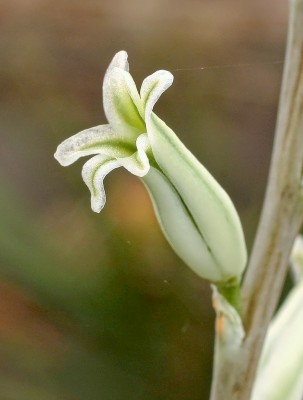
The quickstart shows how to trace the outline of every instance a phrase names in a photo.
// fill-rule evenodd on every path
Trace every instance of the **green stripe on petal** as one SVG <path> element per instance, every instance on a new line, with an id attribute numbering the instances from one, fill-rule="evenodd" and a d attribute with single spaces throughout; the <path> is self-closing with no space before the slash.
<path id="1" fill-rule="evenodd" d="M 137 150 L 134 154 L 129 157 L 120 158 L 118 159 L 121 165 L 125 168 L 131 173 L 137 176 L 142 177 L 147 174 L 150 168 L 150 164 L 149 159 L 146 153 L 150 149 L 150 145 L 147 134 L 145 133 L 140 135 L 137 139 L 136 144 Z"/>
<path id="2" fill-rule="evenodd" d="M 91 207 L 94 212 L 100 212 L 104 206 L 106 201 L 106 196 L 103 182 L 106 175 L 114 169 L 120 167 L 120 163 L 115 159 L 102 155 L 95 156 L 85 163 L 82 169 L 82 176 L 84 181 L 88 187 L 91 193 Z"/>
<path id="3" fill-rule="evenodd" d="M 109 155 L 101 154 L 95 156 L 85 163 L 82 170 L 82 176 L 91 193 L 91 206 L 93 211 L 100 212 L 104 206 L 106 201 L 106 197 L 103 183 L 105 176 L 115 168 L 123 167 L 135 175 L 141 177 L 147 174 L 150 168 L 149 161 L 146 152 L 150 147 L 147 134 L 141 134 L 136 141 L 137 150 L 131 156 L 120 158 L 114 158 Z"/>
<path id="4" fill-rule="evenodd" d="M 66 166 L 70 165 L 81 157 L 100 153 L 114 158 L 121 157 L 128 157 L 136 151 L 135 142 L 121 135 L 115 133 L 109 125 L 101 125 L 80 132 L 65 140 L 59 145 L 55 154 L 55 157 L 61 165 Z"/>
<path id="5" fill-rule="evenodd" d="M 173 186 L 163 173 L 151 166 L 149 173 L 141 179 L 146 186 L 152 199 L 157 218 L 164 234 L 170 244 L 176 253 L 195 273 L 204 278 L 213 281 L 218 281 L 221 277 L 221 272 L 211 252 L 200 233 L 186 206 Z"/>
<path id="6" fill-rule="evenodd" d="M 146 131 L 145 124 L 140 112 L 143 112 L 140 108 L 140 98 L 135 84 L 130 74 L 129 74 L 122 69 L 115 67 L 110 67 L 106 73 L 103 84 L 103 101 L 104 111 L 108 121 L 115 131 L 118 131 L 128 136 L 133 137 Z"/>
<path id="7" fill-rule="evenodd" d="M 230 280 L 231 276 L 239 280 L 246 264 L 246 248 L 241 224 L 237 213 L 228 195 L 211 175 L 188 150 L 169 127 L 153 113 L 146 119 L 148 135 L 156 162 L 175 188 L 185 204 L 202 234 L 207 245 L 217 262 L 221 273 L 220 282 Z"/>
<path id="8" fill-rule="evenodd" d="M 100 211 L 106 202 L 103 184 L 104 176 L 113 169 L 122 166 L 135 175 L 142 177 L 152 196 L 160 222 L 169 241 L 176 252 L 197 274 L 218 283 L 224 283 L 232 281 L 239 281 L 246 262 L 246 249 L 240 221 L 231 201 L 225 192 L 208 172 L 185 147 L 171 130 L 151 111 L 160 96 L 172 83 L 174 77 L 168 71 L 160 70 L 151 75 L 144 80 L 139 94 L 133 79 L 128 71 L 127 53 L 123 51 L 115 55 L 106 73 L 103 85 L 103 100 L 105 113 L 109 124 L 89 129 L 78 134 L 63 142 L 58 148 L 55 156 L 62 165 L 69 165 L 82 156 L 97 154 L 83 166 L 83 179 L 91 191 L 93 211 Z"/>
<path id="9" fill-rule="evenodd" d="M 129 95 L 133 102 L 140 116 L 140 118 L 143 122 L 145 126 L 144 117 L 144 110 L 142 102 L 135 83 L 132 77 L 129 72 L 125 71 L 119 70 L 124 79 L 125 86 L 127 90 Z"/>
<path id="10" fill-rule="evenodd" d="M 149 116 L 155 104 L 163 92 L 169 88 L 173 82 L 174 76 L 169 72 L 164 70 L 160 70 L 145 78 L 141 86 L 140 95 L 145 111 L 145 117 Z"/>

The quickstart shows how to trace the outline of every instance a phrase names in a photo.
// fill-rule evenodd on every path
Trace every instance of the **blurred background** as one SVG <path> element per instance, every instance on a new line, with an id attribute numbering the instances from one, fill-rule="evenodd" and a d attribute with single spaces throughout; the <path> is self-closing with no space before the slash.
<path id="1" fill-rule="evenodd" d="M 101 89 L 104 72 L 113 55 L 121 49 L 128 50 L 132 74 L 139 86 L 144 77 L 159 69 L 169 69 L 175 76 L 174 85 L 162 96 L 155 110 L 212 173 L 231 196 L 240 214 L 249 248 L 252 244 L 265 187 L 271 149 L 282 70 L 287 23 L 287 2 L 280 0 L 245 2 L 238 0 L 98 0 L 1 0 L 0 5 L 0 119 L 1 123 L 0 172 L 0 400 L 203 400 L 208 398 L 212 363 L 214 315 L 211 306 L 209 285 L 194 275 L 174 254 L 164 239 L 155 219 L 147 193 L 138 179 L 122 170 L 116 170 L 106 179 L 107 205 L 99 216 L 90 210 L 89 193 L 80 176 L 82 161 L 64 170 L 52 157 L 56 147 L 62 140 L 85 128 L 105 123 L 101 100 Z"/>

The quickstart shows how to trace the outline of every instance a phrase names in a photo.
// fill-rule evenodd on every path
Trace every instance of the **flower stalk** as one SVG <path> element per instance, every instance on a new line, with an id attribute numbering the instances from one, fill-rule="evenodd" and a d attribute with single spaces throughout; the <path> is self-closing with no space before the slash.
<path id="1" fill-rule="evenodd" d="M 283 78 L 272 159 L 265 199 L 255 241 L 248 268 L 242 288 L 242 311 L 245 333 L 244 340 L 232 362 L 221 363 L 213 373 L 220 378 L 214 379 L 211 400 L 219 400 L 226 398 L 233 400 L 246 400 L 250 398 L 263 343 L 268 326 L 275 310 L 279 299 L 287 271 L 290 252 L 295 238 L 302 224 L 303 220 L 302 168 L 303 158 L 303 0 L 290 0 L 289 28 Z"/>

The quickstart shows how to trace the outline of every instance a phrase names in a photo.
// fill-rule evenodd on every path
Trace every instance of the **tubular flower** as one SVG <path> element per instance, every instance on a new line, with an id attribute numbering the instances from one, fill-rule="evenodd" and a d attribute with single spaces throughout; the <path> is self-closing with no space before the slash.
<path id="1" fill-rule="evenodd" d="M 91 193 L 91 204 L 93 211 L 100 212 L 106 201 L 103 180 L 110 171 L 121 166 L 142 179 L 150 194 L 158 220 L 167 239 L 180 258 L 198 275 L 214 282 L 239 282 L 246 263 L 246 247 L 239 218 L 231 201 L 226 193 L 210 174 L 189 151 L 166 124 L 152 112 L 153 108 L 159 97 L 173 83 L 173 77 L 170 72 L 162 70 L 158 71 L 144 79 L 139 93 L 129 71 L 126 51 L 120 51 L 114 57 L 105 75 L 103 86 L 103 105 L 108 124 L 99 126 L 85 130 L 69 138 L 59 145 L 55 157 L 63 166 L 68 166 L 81 157 L 95 155 L 83 165 L 82 176 Z"/>
<path id="2" fill-rule="evenodd" d="M 271 322 L 266 337 L 259 365 L 253 392 L 252 400 L 302 400 L 303 386 L 303 340 L 302 342 L 303 333 L 303 237 L 298 235 L 293 248 L 290 259 L 290 264 L 297 272 L 297 281 L 293 288 L 292 288 Z"/>

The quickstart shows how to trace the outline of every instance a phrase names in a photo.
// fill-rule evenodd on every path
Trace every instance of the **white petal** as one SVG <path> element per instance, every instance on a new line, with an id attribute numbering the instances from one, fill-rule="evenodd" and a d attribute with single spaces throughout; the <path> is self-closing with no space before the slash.
<path id="1" fill-rule="evenodd" d="M 210 174 L 188 150 L 169 127 L 153 113 L 146 119 L 147 131 L 155 159 L 163 172 L 172 183 L 191 214 L 218 265 L 221 273 L 221 281 L 226 281 L 232 279 L 240 279 L 246 263 L 246 248 L 241 224 L 237 213 L 228 195 Z"/>
<path id="2" fill-rule="evenodd" d="M 143 122 L 145 117 L 143 105 L 140 97 L 135 83 L 130 73 L 126 71 L 122 71 L 120 70 L 121 75 L 125 78 L 124 79 L 125 86 L 131 98 L 139 113 L 142 118 Z"/>
<path id="3" fill-rule="evenodd" d="M 170 87 L 173 82 L 174 76 L 169 72 L 164 70 L 160 70 L 145 78 L 141 86 L 140 95 L 145 111 L 145 119 L 149 116 L 155 104 L 161 95 L 166 89 Z"/>
<path id="4" fill-rule="evenodd" d="M 150 148 L 150 144 L 146 133 L 140 135 L 137 139 L 136 143 L 137 151 L 136 153 L 129 157 L 120 158 L 118 159 L 121 165 L 125 168 L 131 173 L 137 176 L 142 177 L 148 173 L 150 166 L 148 157 L 146 153 Z"/>
<path id="5" fill-rule="evenodd" d="M 137 151 L 129 157 L 115 159 L 109 156 L 102 154 L 96 155 L 84 164 L 82 171 L 82 176 L 91 193 L 91 206 L 93 211 L 100 212 L 104 206 L 106 198 L 103 181 L 107 174 L 114 169 L 122 166 L 135 175 L 141 177 L 147 174 L 149 170 L 149 160 L 145 152 L 150 148 L 148 139 L 146 134 L 141 134 L 137 140 Z"/>
<path id="6" fill-rule="evenodd" d="M 303 282 L 301 281 L 296 287 L 292 289 L 271 323 L 267 334 L 255 383 L 252 400 L 301 400 L 303 391 L 303 340 Z"/>
<path id="7" fill-rule="evenodd" d="M 122 135 L 116 134 L 109 125 L 101 125 L 80 132 L 64 141 L 59 145 L 55 154 L 55 157 L 61 165 L 66 166 L 70 165 L 81 157 L 84 156 L 96 154 L 103 154 L 112 157 L 126 157 L 132 154 L 135 150 L 135 143 L 129 139 L 126 138 Z"/>
<path id="8" fill-rule="evenodd" d="M 220 273 L 217 265 L 203 238 L 180 197 L 168 179 L 159 171 L 151 166 L 149 173 L 142 178 L 150 194 L 157 217 L 163 232 L 172 247 L 176 253 L 195 273 L 204 278 L 214 281 L 218 281 L 220 277 Z"/>
<path id="9" fill-rule="evenodd" d="M 127 52 L 123 50 L 118 52 L 117 52 L 113 58 L 107 70 L 107 72 L 116 67 L 122 69 L 126 71 L 129 71 L 128 56 Z"/>
<path id="10" fill-rule="evenodd" d="M 106 201 L 106 198 L 103 181 L 106 175 L 114 169 L 120 167 L 119 161 L 115 160 L 103 155 L 97 155 L 92 158 L 84 164 L 82 171 L 82 176 L 84 181 L 88 187 L 91 193 L 91 206 L 92 210 L 96 212 L 100 212 L 104 206 Z"/>
<path id="11" fill-rule="evenodd" d="M 137 89 L 132 77 L 128 72 L 111 64 L 105 75 L 103 85 L 103 104 L 106 117 L 109 123 L 115 131 L 118 131 L 126 135 L 133 137 L 146 131 L 144 120 L 141 115 L 142 111 L 140 105 L 141 103 Z"/>
<path id="12" fill-rule="evenodd" d="M 120 73 L 123 74 L 126 86 L 130 96 L 138 109 L 138 110 L 143 119 L 144 118 L 142 105 L 138 91 L 135 83 L 132 77 L 129 73 L 129 65 L 127 60 L 128 56 L 126 51 L 119 51 L 113 58 L 106 72 L 106 74 L 110 73 L 115 67 L 121 70 Z"/>

